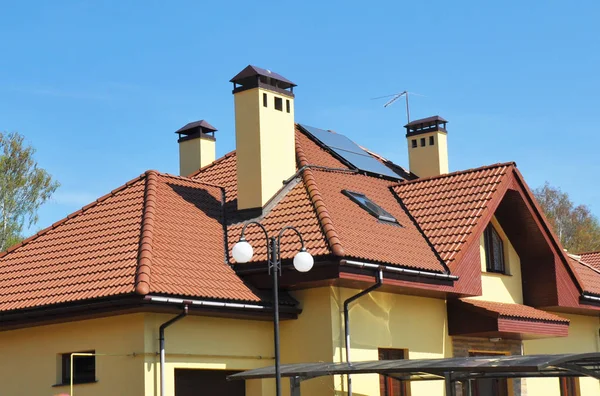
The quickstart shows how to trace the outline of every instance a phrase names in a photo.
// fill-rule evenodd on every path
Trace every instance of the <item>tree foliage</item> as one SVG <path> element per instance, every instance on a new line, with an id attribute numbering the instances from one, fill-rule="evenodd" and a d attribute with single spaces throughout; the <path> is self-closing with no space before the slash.
<path id="1" fill-rule="evenodd" d="M 5 250 L 12 245 L 22 240 L 22 232 L 25 225 L 29 227 L 37 222 L 38 218 L 37 213 L 38 208 L 49 198 L 59 185 L 44 169 L 40 168 L 34 158 L 35 149 L 24 142 L 24 137 L 17 133 L 0 133 L 0 252 Z"/>
<path id="2" fill-rule="evenodd" d="M 543 186 L 534 190 L 535 196 L 564 247 L 574 253 L 600 250 L 600 224 L 598 220 L 591 212 L 588 206 L 584 205 L 575 206 L 567 193 L 562 191 L 558 188 L 551 186 L 546 182 Z"/>

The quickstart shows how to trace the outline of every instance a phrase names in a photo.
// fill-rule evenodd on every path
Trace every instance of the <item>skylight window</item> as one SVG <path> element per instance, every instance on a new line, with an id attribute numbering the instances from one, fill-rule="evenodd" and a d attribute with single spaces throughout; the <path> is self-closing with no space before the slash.
<path id="1" fill-rule="evenodd" d="M 386 222 L 394 223 L 399 224 L 395 217 L 364 195 L 364 194 L 347 190 L 341 191 L 365 210 L 380 220 Z"/>

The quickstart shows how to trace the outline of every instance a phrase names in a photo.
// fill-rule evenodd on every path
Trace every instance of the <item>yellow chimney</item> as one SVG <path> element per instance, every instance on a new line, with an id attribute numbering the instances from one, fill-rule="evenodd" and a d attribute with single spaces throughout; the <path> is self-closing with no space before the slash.
<path id="1" fill-rule="evenodd" d="M 419 177 L 426 177 L 437 176 L 448 173 L 449 169 L 448 160 L 447 137 L 446 125 L 448 121 L 438 116 L 430 117 L 413 121 L 404 126 L 408 131 L 406 135 L 408 145 L 409 163 L 410 171 Z"/>
<path id="2" fill-rule="evenodd" d="M 294 121 L 294 98 L 293 89 L 296 85 L 279 74 L 253 66 L 248 66 L 232 79 L 235 108 L 236 142 L 238 198 L 237 199 L 238 210 L 263 208 L 268 201 L 283 187 L 283 181 L 293 175 L 296 171 Z"/>
<path id="3" fill-rule="evenodd" d="M 215 161 L 216 151 L 214 134 L 217 130 L 205 120 L 201 120 L 187 124 L 175 132 L 179 135 L 178 144 L 179 142 L 180 176 L 187 176 L 195 172 L 199 169 Z"/>

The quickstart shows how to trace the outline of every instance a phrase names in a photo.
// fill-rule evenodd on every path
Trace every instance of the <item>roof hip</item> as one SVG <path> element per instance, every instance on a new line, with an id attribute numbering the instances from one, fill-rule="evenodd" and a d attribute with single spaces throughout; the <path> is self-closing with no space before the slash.
<path id="1" fill-rule="evenodd" d="M 345 256 L 345 252 L 338 234 L 334 227 L 331 217 L 326 207 L 325 203 L 319 190 L 313 173 L 309 166 L 308 160 L 300 143 L 296 140 L 296 153 L 299 167 L 305 169 L 302 173 L 302 178 L 305 185 L 311 201 L 315 209 L 324 234 L 333 254 L 340 257 Z"/>
<path id="2" fill-rule="evenodd" d="M 146 172 L 146 179 L 144 195 L 144 205 L 142 217 L 140 239 L 138 258 L 138 262 L 135 277 L 135 291 L 137 294 L 144 295 L 148 294 L 150 290 L 150 279 L 152 259 L 152 246 L 157 193 L 158 175 L 156 171 L 151 170 Z"/>

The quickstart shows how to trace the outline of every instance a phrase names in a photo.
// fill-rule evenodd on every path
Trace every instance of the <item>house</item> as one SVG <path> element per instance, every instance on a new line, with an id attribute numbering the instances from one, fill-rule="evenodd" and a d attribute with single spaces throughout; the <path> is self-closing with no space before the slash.
<path id="1" fill-rule="evenodd" d="M 286 231 L 281 238 L 282 273 L 280 278 L 281 356 L 282 363 L 359 361 L 385 359 L 422 359 L 485 355 L 599 352 L 600 253 L 572 255 L 563 250 L 515 163 L 505 163 L 448 173 L 447 120 L 437 116 L 411 122 L 406 126 L 410 168 L 405 169 L 359 146 L 341 134 L 297 123 L 294 117 L 294 82 L 268 70 L 249 66 L 233 78 L 237 150 L 215 160 L 217 129 L 203 120 L 177 130 L 180 153 L 180 177 L 149 170 L 0 255 L 0 395 L 162 395 L 223 394 L 235 396 L 274 395 L 274 381 L 266 379 L 227 383 L 227 374 L 274 364 L 272 277 L 267 272 L 267 245 L 259 226 L 247 226 L 244 237 L 255 249 L 250 263 L 236 263 L 230 252 L 248 221 L 259 221 L 272 237 L 289 225 L 296 227 L 314 260 L 314 268 L 304 274 L 294 270 L 292 260 L 302 246 L 297 235 Z M 572 377 L 474 381 L 474 395 L 598 395 L 600 386 L 596 379 Z M 401 382 L 376 375 L 353 375 L 352 395 L 444 395 L 443 381 Z M 342 375 L 303 381 L 302 390 L 307 395 L 348 395 L 348 379 Z M 368 287 L 373 290 L 354 300 L 348 300 Z M 350 337 L 350 349 L 345 350 L 346 329 Z M 345 301 L 348 308 L 348 327 L 344 315 Z"/>

